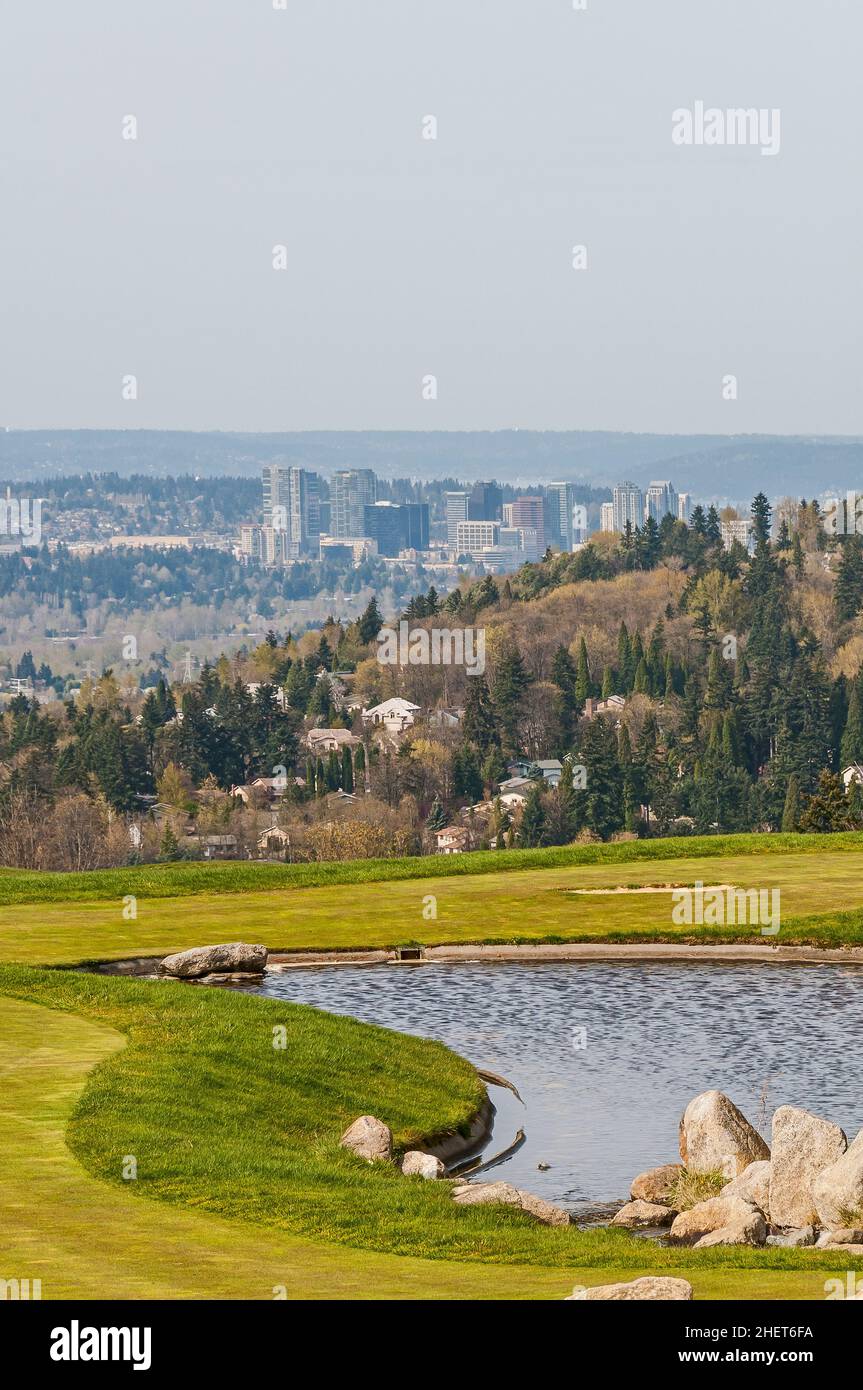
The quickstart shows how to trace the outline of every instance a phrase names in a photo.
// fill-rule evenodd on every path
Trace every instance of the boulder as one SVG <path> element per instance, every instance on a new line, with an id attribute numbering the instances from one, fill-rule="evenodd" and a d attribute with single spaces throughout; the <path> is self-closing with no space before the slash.
<path id="1" fill-rule="evenodd" d="M 542 1223 L 555 1226 L 569 1225 L 571 1220 L 569 1212 L 504 1182 L 487 1183 L 468 1183 L 453 1188 L 453 1199 L 460 1205 L 500 1204 L 514 1206 L 526 1212 Z"/>
<path id="2" fill-rule="evenodd" d="M 822 1169 L 812 1182 L 812 1191 L 816 1210 L 820 1219 L 820 1224 L 830 1229 L 838 1229 L 863 1224 L 858 1218 L 863 1218 L 863 1131 L 861 1131 L 848 1148 L 846 1152 L 829 1166 Z"/>
<path id="3" fill-rule="evenodd" d="M 815 1242 L 818 1248 L 831 1248 L 838 1245 L 863 1244 L 863 1230 L 844 1228 L 824 1231 Z"/>
<path id="4" fill-rule="evenodd" d="M 775 1111 L 772 1124 L 771 1165 L 769 1195 L 770 1220 L 774 1226 L 797 1228 L 819 1222 L 811 1184 L 821 1171 L 836 1162 L 847 1150 L 847 1140 L 843 1131 L 837 1126 L 795 1106 L 785 1105 Z"/>
<path id="5" fill-rule="evenodd" d="M 340 1138 L 340 1146 L 349 1149 L 360 1157 L 369 1161 L 390 1161 L 392 1157 L 392 1133 L 388 1126 L 374 1116 L 364 1115 L 353 1122 Z"/>
<path id="6" fill-rule="evenodd" d="M 624 1205 L 616 1214 L 612 1220 L 611 1225 L 632 1229 L 663 1226 L 672 1222 L 677 1213 L 671 1208 L 665 1205 L 641 1200 L 637 1200 Z"/>
<path id="7" fill-rule="evenodd" d="M 666 1164 L 639 1174 L 633 1181 L 630 1194 L 633 1201 L 642 1201 L 650 1203 L 668 1203 L 670 1199 L 670 1190 L 684 1169 L 681 1164 Z"/>
<path id="8" fill-rule="evenodd" d="M 767 1232 L 764 1216 L 759 1209 L 738 1197 L 727 1197 L 723 1194 L 700 1203 L 677 1216 L 672 1224 L 668 1238 L 671 1243 L 690 1245 L 700 1244 L 703 1237 L 722 1232 L 722 1239 L 716 1243 L 763 1245 Z"/>
<path id="9" fill-rule="evenodd" d="M 762 1214 L 757 1208 L 751 1207 L 748 1215 L 739 1217 L 730 1223 L 699 1238 L 695 1243 L 694 1249 L 700 1249 L 718 1246 L 763 1246 L 766 1240 L 767 1228 Z"/>
<path id="10" fill-rule="evenodd" d="M 159 969 L 162 974 L 177 978 L 191 979 L 213 974 L 223 974 L 236 972 L 256 974 L 262 973 L 267 963 L 268 951 L 265 945 L 234 942 L 189 949 L 166 957 L 161 961 Z"/>
<path id="11" fill-rule="evenodd" d="M 802 1248 L 814 1246 L 816 1242 L 816 1228 L 811 1225 L 799 1229 L 785 1231 L 767 1236 L 766 1245 L 783 1248 Z"/>
<path id="12" fill-rule="evenodd" d="M 409 1151 L 404 1155 L 401 1165 L 401 1170 L 404 1175 L 416 1175 L 428 1179 L 437 1179 L 443 1176 L 445 1170 L 443 1162 L 433 1155 L 417 1151 Z"/>
<path id="13" fill-rule="evenodd" d="M 770 1151 L 760 1136 L 730 1099 L 718 1090 L 701 1093 L 689 1103 L 680 1122 L 679 1139 L 681 1159 L 688 1169 L 697 1173 L 719 1172 L 729 1179 L 737 1178 L 752 1162 L 770 1159 Z"/>
<path id="14" fill-rule="evenodd" d="M 566 1301 L 597 1301 L 601 1300 L 618 1301 L 646 1300 L 687 1301 L 692 1300 L 693 1292 L 691 1284 L 683 1279 L 669 1277 L 653 1276 L 639 1278 L 630 1282 L 596 1286 L 589 1288 L 576 1287 L 573 1293 Z"/>
<path id="15" fill-rule="evenodd" d="M 749 1165 L 740 1175 L 723 1188 L 722 1197 L 735 1196 L 759 1208 L 766 1217 L 769 1212 L 769 1188 L 771 1164 L 768 1160 L 760 1160 Z"/>

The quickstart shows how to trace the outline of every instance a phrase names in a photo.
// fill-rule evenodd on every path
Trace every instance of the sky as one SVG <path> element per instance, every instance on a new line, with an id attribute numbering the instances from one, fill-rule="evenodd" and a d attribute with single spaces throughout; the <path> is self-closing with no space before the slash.
<path id="1" fill-rule="evenodd" d="M 597 429 L 658 432 L 863 434 L 860 53 L 863 49 L 863 6 L 856 0 L 464 0 L 40 0 L 0 0 L 0 428 L 329 429 Z M 672 136 L 698 104 L 763 111 L 778 150 L 762 142 L 677 144 Z"/>

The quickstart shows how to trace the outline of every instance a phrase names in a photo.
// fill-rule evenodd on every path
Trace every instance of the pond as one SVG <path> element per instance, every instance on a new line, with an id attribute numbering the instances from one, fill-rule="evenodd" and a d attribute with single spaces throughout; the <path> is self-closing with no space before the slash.
<path id="1" fill-rule="evenodd" d="M 687 1102 L 696 1094 L 711 1087 L 725 1091 L 769 1141 L 770 1115 L 780 1103 L 796 1104 L 841 1125 L 852 1139 L 863 1124 L 860 1040 L 863 1035 L 863 970 L 834 965 L 652 963 L 457 963 L 406 965 L 301 967 L 269 972 L 253 992 L 301 1003 L 443 1042 L 473 1062 L 514 1082 L 525 1105 L 504 1089 L 490 1088 L 498 1114 L 486 1158 L 508 1147 L 521 1127 L 527 1142 L 491 1173 L 583 1215 L 627 1198 L 632 1178 L 642 1170 L 677 1159 L 678 1122 Z"/>

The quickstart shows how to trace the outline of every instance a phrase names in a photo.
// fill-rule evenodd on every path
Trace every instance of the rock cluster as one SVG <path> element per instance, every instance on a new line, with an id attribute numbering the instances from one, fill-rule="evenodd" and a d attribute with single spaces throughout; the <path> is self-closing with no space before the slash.
<path id="1" fill-rule="evenodd" d="M 680 1122 L 679 1147 L 683 1166 L 671 1164 L 640 1174 L 632 1183 L 631 1200 L 615 1215 L 612 1224 L 633 1229 L 668 1226 L 667 1242 L 702 1248 L 720 1245 L 737 1245 L 829 1248 L 854 1254 L 863 1249 L 863 1130 L 850 1146 L 843 1131 L 835 1124 L 788 1104 L 773 1113 L 770 1148 L 729 1098 L 714 1089 L 696 1097 L 688 1105 Z M 676 1186 L 683 1175 L 710 1178 L 722 1185 L 719 1193 L 679 1211 L 674 1205 Z"/>
<path id="2" fill-rule="evenodd" d="M 551 1226 L 569 1225 L 571 1219 L 568 1212 L 530 1193 L 504 1182 L 478 1183 L 453 1181 L 451 1188 L 453 1199 L 460 1206 L 493 1204 L 517 1207 L 538 1221 Z M 341 1136 L 340 1145 L 368 1162 L 393 1162 L 393 1137 L 391 1129 L 382 1121 L 373 1116 L 365 1115 L 355 1120 Z M 399 1165 L 404 1176 L 417 1176 L 431 1180 L 442 1179 L 445 1173 L 444 1163 L 434 1155 L 412 1149 L 404 1154 Z"/>

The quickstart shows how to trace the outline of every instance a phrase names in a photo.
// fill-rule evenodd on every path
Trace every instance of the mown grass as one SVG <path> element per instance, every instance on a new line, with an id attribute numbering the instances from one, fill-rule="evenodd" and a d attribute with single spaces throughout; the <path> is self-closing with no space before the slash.
<path id="1" fill-rule="evenodd" d="M 392 1165 L 367 1165 L 338 1147 L 339 1134 L 358 1113 L 374 1113 L 391 1123 L 399 1147 L 411 1146 L 426 1136 L 464 1125 L 477 1106 L 482 1089 L 470 1065 L 441 1046 L 300 1006 L 173 983 L 156 984 L 18 967 L 0 967 L 0 994 L 72 1012 L 126 1033 L 129 1046 L 109 1056 L 92 1072 L 67 1130 L 67 1142 L 82 1164 L 100 1179 L 138 1196 L 325 1242 L 426 1259 L 584 1269 L 709 1270 L 812 1271 L 835 1270 L 836 1258 L 828 1252 L 734 1249 L 698 1252 L 660 1248 L 621 1231 L 539 1227 L 512 1208 L 458 1208 L 452 1203 L 447 1184 L 404 1179 Z M 286 1049 L 273 1048 L 273 1028 L 285 1028 Z M 137 1179 L 123 1182 L 130 1155 L 137 1161 Z"/>
<path id="2" fill-rule="evenodd" d="M 368 949 L 408 944 L 603 942 L 750 943 L 775 947 L 795 943 L 831 947 L 863 944 L 863 846 L 856 837 L 823 837 L 817 854 L 806 837 L 749 837 L 769 844 L 770 852 L 638 860 L 525 867 L 523 861 L 501 872 L 466 873 L 478 856 L 467 855 L 406 861 L 432 877 L 266 888 L 222 893 L 209 888 L 177 897 L 144 895 L 149 870 L 110 871 L 115 897 L 106 897 L 103 875 L 93 875 L 95 897 L 0 905 L 0 961 L 60 965 L 144 955 L 155 956 L 206 942 L 244 938 L 263 942 L 273 951 Z M 676 926 L 671 892 L 584 894 L 573 890 L 646 885 L 691 884 L 698 882 L 781 890 L 781 929 L 777 936 L 762 937 L 758 926 Z M 182 866 L 218 874 L 234 865 Z M 640 844 L 586 848 L 631 852 Z M 287 867 L 243 865 L 243 873 Z M 129 917 L 125 899 L 135 893 L 135 917 Z M 459 873 L 442 873 L 455 863 L 463 866 Z M 42 876 L 50 881 L 44 891 L 52 891 L 57 876 Z M 675 841 L 689 850 L 696 841 Z M 712 849 L 728 840 L 706 841 Z M 357 865 L 332 865 L 343 872 Z"/>
<path id="3" fill-rule="evenodd" d="M 708 859 L 770 855 L 863 852 L 863 831 L 830 835 L 764 834 L 674 838 L 529 850 L 483 851 L 462 855 L 301 864 L 179 862 L 72 873 L 49 873 L 12 869 L 0 871 L 0 905 L 117 899 L 129 894 L 147 898 L 173 898 L 207 892 L 222 894 L 271 889 L 296 889 L 417 879 L 455 878 L 518 871 L 676 860 Z"/>

